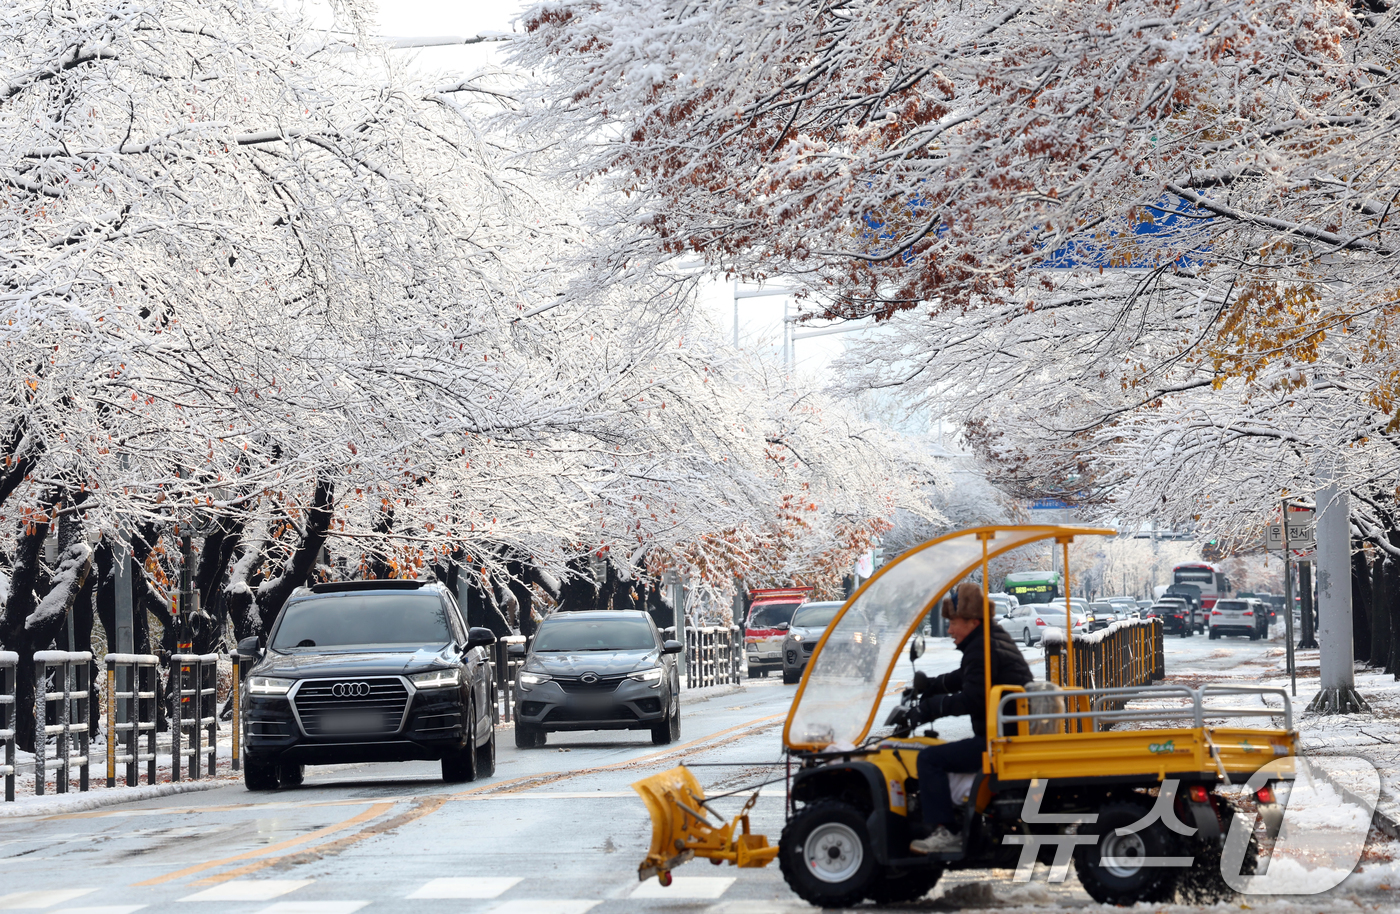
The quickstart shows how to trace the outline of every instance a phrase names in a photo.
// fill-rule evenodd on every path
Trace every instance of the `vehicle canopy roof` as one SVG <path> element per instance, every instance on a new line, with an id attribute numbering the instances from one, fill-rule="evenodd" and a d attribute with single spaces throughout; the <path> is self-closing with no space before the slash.
<path id="1" fill-rule="evenodd" d="M 1078 535 L 1116 535 L 1114 530 L 1079 527 L 1037 526 L 986 526 L 957 531 L 926 542 L 884 565 L 847 601 L 816 646 L 790 710 L 783 735 L 787 749 L 808 750 L 859 745 L 869 733 L 903 648 L 929 610 L 984 561 L 1036 542 L 1053 539 L 1068 543 Z M 984 625 L 990 624 L 989 604 L 984 609 Z"/>

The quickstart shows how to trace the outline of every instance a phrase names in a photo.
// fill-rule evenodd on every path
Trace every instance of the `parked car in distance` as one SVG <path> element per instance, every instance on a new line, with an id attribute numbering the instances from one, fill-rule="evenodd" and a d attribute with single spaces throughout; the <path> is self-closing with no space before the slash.
<path id="1" fill-rule="evenodd" d="M 783 660 L 783 683 L 792 684 L 799 681 L 814 648 L 824 632 L 844 603 L 840 601 L 821 601 L 803 604 L 797 609 L 787 630 L 782 648 Z"/>
<path id="2" fill-rule="evenodd" d="M 439 583 L 395 580 L 328 583 L 297 589 L 280 610 L 268 634 L 266 650 L 255 637 L 239 641 L 239 656 L 252 658 L 240 709 L 246 748 L 243 764 L 245 784 L 251 790 L 270 790 L 302 784 L 305 765 L 378 761 L 440 760 L 443 780 L 454 783 L 494 774 L 496 690 L 485 648 L 497 641 L 490 629 L 466 627 L 451 592 Z"/>
<path id="3" fill-rule="evenodd" d="M 1106 601 L 1096 601 L 1089 604 L 1086 620 L 1088 631 L 1099 631 L 1120 620 L 1124 615 L 1122 608 Z"/>
<path id="4" fill-rule="evenodd" d="M 1143 599 L 1135 602 L 1143 618 L 1155 618 L 1155 613 L 1151 611 L 1155 601 Z"/>
<path id="5" fill-rule="evenodd" d="M 751 591 L 752 601 L 744 622 L 745 659 L 749 678 L 767 677 L 770 671 L 783 669 L 782 647 L 788 627 L 797 608 L 805 602 L 811 587 L 795 587 L 757 590 Z"/>
<path id="6" fill-rule="evenodd" d="M 1027 646 L 1031 646 L 1041 641 L 1046 628 L 1053 627 L 1064 630 L 1066 615 L 1064 600 L 1058 600 L 1052 603 L 1023 604 L 1016 607 L 1008 614 L 998 618 L 998 622 L 1014 640 L 1019 640 Z M 1081 634 L 1087 632 L 1084 614 L 1073 612 L 1074 633 Z"/>
<path id="7" fill-rule="evenodd" d="M 1004 593 L 990 593 L 988 596 L 994 618 L 999 616 L 1008 614 L 1016 607 L 1020 605 L 1020 601 L 1015 596 Z"/>
<path id="8" fill-rule="evenodd" d="M 1249 599 L 1225 599 L 1217 601 L 1210 611 L 1209 620 L 1209 639 L 1216 640 L 1225 635 L 1246 635 L 1252 640 L 1258 640 L 1262 637 L 1267 637 L 1268 629 L 1268 613 L 1261 601 Z"/>
<path id="9" fill-rule="evenodd" d="M 1195 627 L 1193 608 L 1184 599 L 1165 597 L 1154 604 L 1153 610 L 1163 622 L 1163 634 L 1176 634 L 1182 637 L 1186 637 L 1194 633 Z"/>
<path id="10" fill-rule="evenodd" d="M 516 744 L 519 749 L 544 747 L 548 732 L 590 730 L 649 730 L 654 744 L 664 746 L 680 736 L 680 687 L 676 656 L 683 650 L 679 641 L 664 640 L 649 614 L 638 609 L 553 613 L 540 623 L 516 680 Z"/>

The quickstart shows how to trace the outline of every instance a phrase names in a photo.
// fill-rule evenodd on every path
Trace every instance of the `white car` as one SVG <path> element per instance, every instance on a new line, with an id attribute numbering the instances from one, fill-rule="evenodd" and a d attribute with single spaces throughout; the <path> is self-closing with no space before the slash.
<path id="1" fill-rule="evenodd" d="M 1268 612 L 1261 602 L 1251 599 L 1226 599 L 1217 601 L 1209 612 L 1209 638 L 1213 640 L 1218 639 L 1223 635 L 1244 635 L 1255 641 L 1268 634 Z"/>
<path id="2" fill-rule="evenodd" d="M 1063 630 L 1065 626 L 1065 604 L 1061 601 L 1050 603 L 1018 605 L 1008 614 L 999 617 L 998 622 L 1014 640 L 1019 640 L 1027 646 L 1032 646 L 1042 640 L 1045 629 L 1053 627 Z M 1084 613 L 1076 610 L 1072 615 L 1075 634 L 1087 632 Z"/>

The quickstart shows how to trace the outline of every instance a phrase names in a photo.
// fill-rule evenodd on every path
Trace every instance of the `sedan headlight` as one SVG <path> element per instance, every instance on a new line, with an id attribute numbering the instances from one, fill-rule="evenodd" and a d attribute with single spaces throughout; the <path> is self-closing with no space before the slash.
<path id="1" fill-rule="evenodd" d="M 460 671 L 456 668 L 450 668 L 409 675 L 410 680 L 419 690 L 457 687 L 460 683 Z"/>
<path id="2" fill-rule="evenodd" d="M 295 683 L 295 680 L 261 676 L 250 676 L 248 682 L 248 693 L 254 695 L 286 695 Z"/>
<path id="3" fill-rule="evenodd" d="M 519 673 L 518 680 L 521 687 L 527 689 L 531 686 L 543 683 L 552 679 L 548 674 L 528 672 L 523 671 Z"/>
<path id="4" fill-rule="evenodd" d="M 631 673 L 628 678 L 634 681 L 643 682 L 659 683 L 663 675 L 664 671 L 660 668 Z"/>

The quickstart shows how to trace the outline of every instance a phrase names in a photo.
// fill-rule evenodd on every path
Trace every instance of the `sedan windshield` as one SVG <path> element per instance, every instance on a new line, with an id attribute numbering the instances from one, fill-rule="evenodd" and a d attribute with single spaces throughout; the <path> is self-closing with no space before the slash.
<path id="1" fill-rule="evenodd" d="M 273 638 L 272 647 L 278 650 L 302 648 L 405 646 L 440 646 L 451 640 L 445 606 L 436 594 L 386 592 L 315 598 L 293 602 L 286 607 Z"/>
<path id="2" fill-rule="evenodd" d="M 543 622 L 536 635 L 533 649 L 537 652 L 617 651 L 642 651 L 655 649 L 656 645 L 652 629 L 645 618 L 625 617 L 614 619 L 550 619 Z"/>
<path id="3" fill-rule="evenodd" d="M 827 606 L 819 605 L 810 605 L 802 608 L 793 616 L 791 628 L 824 628 L 830 623 L 843 604 L 838 603 Z"/>

